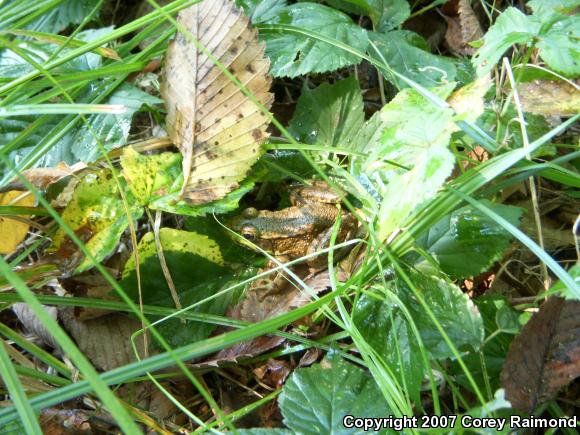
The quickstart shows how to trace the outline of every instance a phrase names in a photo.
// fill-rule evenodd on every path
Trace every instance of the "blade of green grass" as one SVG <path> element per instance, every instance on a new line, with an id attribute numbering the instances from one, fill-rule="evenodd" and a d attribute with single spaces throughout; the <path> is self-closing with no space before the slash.
<path id="1" fill-rule="evenodd" d="M 42 431 L 39 424 L 36 416 L 29 401 L 15 369 L 6 351 L 4 340 L 0 341 L 0 375 L 10 395 L 10 397 L 20 417 L 21 423 L 27 434 L 35 434 L 42 435 Z"/>

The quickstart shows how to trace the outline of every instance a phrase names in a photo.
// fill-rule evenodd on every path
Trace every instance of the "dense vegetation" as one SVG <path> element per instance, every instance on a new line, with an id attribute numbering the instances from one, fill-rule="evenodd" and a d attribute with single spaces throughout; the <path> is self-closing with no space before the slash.
<path id="1" fill-rule="evenodd" d="M 580 153 L 578 135 L 580 56 L 580 0 L 433 0 L 204 0 L 147 1 L 85 0 L 10 0 L 0 3 L 0 313 L 1 433 L 237 431 L 247 433 L 353 433 L 363 430 L 345 427 L 342 417 L 394 417 L 386 432 L 394 432 L 403 415 L 419 419 L 405 430 L 466 431 L 472 417 L 533 416 L 557 419 L 577 414 L 580 367 L 579 260 Z"/>

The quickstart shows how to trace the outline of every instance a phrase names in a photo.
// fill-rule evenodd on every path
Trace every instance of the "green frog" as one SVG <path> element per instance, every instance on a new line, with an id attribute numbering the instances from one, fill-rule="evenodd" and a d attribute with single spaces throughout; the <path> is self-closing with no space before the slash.
<path id="1" fill-rule="evenodd" d="M 340 210 L 338 206 L 342 196 L 330 189 L 326 183 L 318 181 L 309 186 L 304 186 L 292 189 L 290 196 L 291 206 L 278 211 L 258 210 L 254 208 L 248 208 L 228 223 L 229 227 L 240 234 L 246 239 L 283 261 L 293 260 L 319 251 L 329 246 L 335 222 L 340 213 L 342 217 L 341 227 L 337 235 L 336 243 L 340 243 L 353 237 L 356 230 L 356 219 L 351 215 Z M 311 270 L 320 270 L 328 263 L 327 256 L 321 255 L 308 259 L 307 263 Z M 335 252 L 335 258 L 341 256 L 341 252 Z"/>

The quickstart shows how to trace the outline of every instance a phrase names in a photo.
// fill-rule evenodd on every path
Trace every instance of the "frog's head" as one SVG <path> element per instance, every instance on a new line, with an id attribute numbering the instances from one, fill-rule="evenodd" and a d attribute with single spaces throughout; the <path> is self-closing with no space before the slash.
<path id="1" fill-rule="evenodd" d="M 269 248 L 268 244 L 261 236 L 259 228 L 259 219 L 258 221 L 259 212 L 256 208 L 250 207 L 245 209 L 242 213 L 232 218 L 226 222 L 226 226 L 242 236 L 245 239 L 252 244 L 257 245 L 264 249 L 268 249 Z"/>

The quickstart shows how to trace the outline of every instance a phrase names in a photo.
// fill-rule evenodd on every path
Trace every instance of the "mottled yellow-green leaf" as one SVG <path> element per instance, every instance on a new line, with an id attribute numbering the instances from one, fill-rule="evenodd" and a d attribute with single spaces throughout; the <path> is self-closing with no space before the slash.
<path id="1" fill-rule="evenodd" d="M 165 60 L 165 78 L 161 90 L 168 112 L 166 121 L 168 134 L 183 155 L 184 182 L 180 197 L 192 204 L 203 204 L 222 198 L 237 187 L 261 153 L 260 144 L 267 136 L 268 119 L 261 111 L 224 72 L 214 64 L 210 58 L 192 42 L 191 36 L 202 45 L 267 108 L 271 104 L 272 96 L 269 91 L 271 80 L 268 76 L 269 62 L 264 56 L 264 46 L 258 42 L 257 32 L 249 27 L 249 21 L 231 0 L 212 0 L 193 5 L 178 14 L 178 21 L 190 34 L 179 33 L 174 41 L 170 43 Z"/>
<path id="2" fill-rule="evenodd" d="M 76 187 L 71 200 L 63 211 L 61 217 L 83 242 L 88 250 L 97 261 L 102 261 L 114 251 L 122 234 L 128 226 L 129 220 L 119 191 L 119 187 L 111 171 L 104 169 L 86 174 Z M 63 229 L 59 228 L 54 237 L 52 250 L 60 250 L 61 257 L 64 261 L 75 255 L 80 255 L 78 249 L 73 245 Z M 132 219 L 137 219 L 143 214 L 143 209 L 139 206 L 121 178 L 118 183 L 125 188 L 125 196 L 129 205 L 129 213 Z M 85 257 L 75 269 L 76 273 L 89 269 L 93 264 Z M 60 249 L 66 244 L 65 249 Z"/>
<path id="3" fill-rule="evenodd" d="M 145 206 L 149 204 L 153 197 L 158 197 L 167 194 L 172 184 L 180 175 L 177 170 L 181 161 L 181 155 L 169 152 L 153 155 L 141 155 L 131 147 L 126 147 L 124 150 L 120 160 L 124 176 L 129 188 L 139 203 Z"/>

